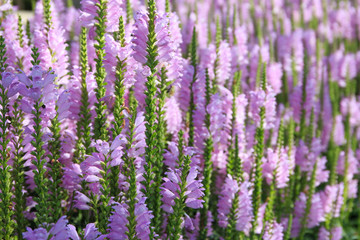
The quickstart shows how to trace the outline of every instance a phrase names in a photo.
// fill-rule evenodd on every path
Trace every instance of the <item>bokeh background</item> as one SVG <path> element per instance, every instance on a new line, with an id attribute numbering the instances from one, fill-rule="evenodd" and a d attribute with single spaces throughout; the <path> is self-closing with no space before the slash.
<path id="1" fill-rule="evenodd" d="M 13 4 L 13 5 L 18 6 L 18 9 L 22 11 L 29 11 L 33 10 L 33 6 L 35 5 L 36 0 L 12 0 Z M 67 2 L 74 5 L 75 7 L 79 7 L 80 5 L 80 0 L 64 0 L 62 1 Z M 71 2 L 68 2 L 69 1 Z"/>

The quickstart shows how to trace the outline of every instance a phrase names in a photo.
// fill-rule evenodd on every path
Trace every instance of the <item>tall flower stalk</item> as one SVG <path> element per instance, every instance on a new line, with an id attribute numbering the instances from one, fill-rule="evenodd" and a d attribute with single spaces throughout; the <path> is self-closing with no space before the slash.
<path id="1" fill-rule="evenodd" d="M 91 154 L 91 131 L 90 127 L 91 121 L 90 105 L 89 100 L 89 94 L 87 85 L 88 67 L 87 42 L 87 31 L 85 27 L 82 27 L 80 37 L 80 50 L 79 59 L 81 83 L 80 82 L 81 88 L 81 96 L 80 103 L 81 103 L 79 115 L 79 119 L 77 123 L 77 151 L 76 153 L 80 163 L 85 159 L 85 154 Z"/>
<path id="2" fill-rule="evenodd" d="M 206 239 L 208 232 L 207 225 L 208 227 L 208 214 L 210 207 L 210 199 L 212 180 L 213 165 L 211 160 L 213 148 L 213 141 L 210 130 L 210 115 L 206 110 L 205 121 L 205 125 L 207 129 L 209 135 L 205 141 L 205 146 L 203 155 L 204 157 L 204 162 L 203 175 L 204 177 L 203 182 L 204 190 L 204 194 L 203 201 L 204 199 L 203 207 L 200 211 L 200 226 L 199 239 Z M 208 71 L 206 68 L 206 108 L 210 103 L 212 92 Z"/>
<path id="3" fill-rule="evenodd" d="M 147 60 L 146 65 L 150 70 L 150 74 L 147 78 L 145 95 L 146 95 L 145 101 L 146 105 L 145 109 L 146 131 L 146 140 L 147 146 L 145 149 L 145 159 L 146 161 L 144 179 L 144 192 L 147 198 L 146 202 L 150 210 L 152 210 L 154 217 L 152 220 L 152 231 L 150 238 L 154 238 L 155 233 L 159 234 L 161 229 L 161 223 L 162 219 L 161 212 L 161 196 L 158 188 L 162 178 L 162 170 L 159 165 L 160 161 L 158 153 L 160 152 L 157 146 L 159 140 L 157 135 L 156 120 L 157 116 L 156 112 L 157 104 L 156 98 L 157 88 L 156 80 L 157 82 L 157 69 L 158 59 L 157 61 L 158 53 L 157 41 L 155 29 L 156 5 L 154 0 L 148 0 L 148 31 L 146 52 L 147 52 L 146 58 Z"/>
<path id="4" fill-rule="evenodd" d="M 0 206 L 0 214 L 1 230 L 0 234 L 1 238 L 6 239 L 6 240 L 11 239 L 12 234 L 14 230 L 14 223 L 12 217 L 13 213 L 12 206 L 12 195 L 11 171 L 11 167 L 8 162 L 9 160 L 9 151 L 8 144 L 11 140 L 8 138 L 9 130 L 9 124 L 7 120 L 8 114 L 8 107 L 9 101 L 8 96 L 8 89 L 6 89 L 3 83 L 0 85 L 1 95 L 1 116 L 0 120 L 1 134 L 1 157 L 0 180 L 0 199 L 1 197 Z M 5 40 L 3 36 L 0 36 L 0 62 L 1 80 L 4 81 L 3 74 L 7 66 L 6 61 L 6 48 L 4 42 Z"/>
<path id="5" fill-rule="evenodd" d="M 254 214 L 253 224 L 251 232 L 251 236 L 255 237 L 255 229 L 257 226 L 259 210 L 261 204 L 262 190 L 262 160 L 264 152 L 264 131 L 265 111 L 266 111 L 264 106 L 261 106 L 260 111 L 260 121 L 259 125 L 256 130 L 255 136 L 256 144 L 254 148 L 254 156 L 255 160 L 254 173 L 254 181 L 253 204 L 253 216 Z M 266 71 L 266 64 L 264 64 L 263 67 L 262 77 L 262 81 L 261 86 L 263 91 L 267 92 Z"/>
<path id="6" fill-rule="evenodd" d="M 97 14 L 96 18 L 97 22 L 95 24 L 96 30 L 96 36 L 95 38 L 96 42 L 95 46 L 96 52 L 96 65 L 95 78 L 97 85 L 95 89 L 97 101 L 95 104 L 95 109 L 96 115 L 94 123 L 94 133 L 93 138 L 96 139 L 107 140 L 109 139 L 106 121 L 107 120 L 106 113 L 107 107 L 103 99 L 106 93 L 105 82 L 106 73 L 103 62 L 105 57 L 105 34 L 106 30 L 107 14 L 107 0 L 101 0 L 96 4 L 97 8 Z"/>
<path id="7" fill-rule="evenodd" d="M 14 160 L 12 173 L 12 177 L 14 180 L 14 204 L 15 202 L 14 211 L 14 217 L 16 222 L 15 229 L 17 235 L 20 240 L 22 238 L 22 234 L 25 230 L 26 225 L 26 221 L 24 213 L 26 209 L 26 193 L 24 193 L 25 185 L 25 161 L 23 157 L 25 153 L 23 147 L 24 133 L 23 126 L 22 122 L 24 121 L 24 112 L 20 108 L 19 103 L 21 99 L 20 96 L 15 102 L 13 106 L 13 115 L 11 119 L 11 132 L 14 137 L 12 138 L 12 142 L 14 146 Z"/>

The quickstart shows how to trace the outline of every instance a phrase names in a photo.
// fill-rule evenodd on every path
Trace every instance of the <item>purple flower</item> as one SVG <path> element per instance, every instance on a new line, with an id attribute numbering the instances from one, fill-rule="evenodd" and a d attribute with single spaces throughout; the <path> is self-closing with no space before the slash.
<path id="1" fill-rule="evenodd" d="M 107 236 L 110 240 L 127 239 L 127 234 L 126 236 L 128 220 L 127 217 L 129 216 L 128 207 L 125 203 L 120 203 L 122 204 L 117 203 L 113 208 L 114 210 L 113 215 L 110 216 L 109 233 Z M 141 198 L 135 205 L 135 212 L 137 225 L 136 227 L 137 237 L 141 240 L 148 240 L 149 238 L 150 228 L 149 230 L 151 218 L 153 217 L 151 213 L 147 208 L 145 204 L 145 198 Z"/>
<path id="2" fill-rule="evenodd" d="M 266 129 L 270 129 L 274 127 L 274 124 L 276 112 L 276 103 L 275 94 L 271 87 L 268 86 L 266 92 L 262 90 L 251 91 L 249 96 L 250 100 L 249 107 L 249 116 L 254 120 L 257 125 L 257 127 L 260 123 L 260 108 L 263 107 L 265 108 L 265 115 L 264 128 Z"/>
<path id="3" fill-rule="evenodd" d="M 228 143 L 230 136 L 230 128 L 232 112 L 232 104 L 233 96 L 231 92 L 227 89 L 225 87 L 219 86 L 219 93 L 213 95 L 209 104 L 207 107 L 207 111 L 210 116 L 210 131 L 213 141 L 214 150 L 212 156 L 212 160 L 215 166 L 219 168 L 221 171 L 225 171 L 226 165 L 226 155 L 228 147 Z"/>
<path id="4" fill-rule="evenodd" d="M 91 223 L 87 224 L 84 230 L 84 239 L 87 240 L 95 240 L 100 238 L 97 238 L 101 235 L 98 230 L 95 226 L 95 223 Z"/>
<path id="5" fill-rule="evenodd" d="M 308 217 L 307 226 L 308 228 L 312 228 L 319 225 L 319 224 L 325 220 L 325 216 L 323 207 L 323 203 L 321 200 L 320 194 L 319 193 L 315 193 L 312 198 L 311 207 Z M 297 237 L 299 233 L 301 226 L 301 220 L 303 217 L 305 210 L 306 205 L 307 197 L 305 193 L 301 193 L 298 200 L 295 203 L 295 217 L 293 221 L 293 226 L 291 234 L 291 237 Z"/>
<path id="6" fill-rule="evenodd" d="M 330 233 L 325 227 L 321 227 L 319 231 L 318 238 L 318 240 L 341 240 L 342 238 L 342 228 L 338 226 L 339 227 L 333 227 L 335 228 L 331 229 L 331 236 L 330 238 Z"/>
<path id="7" fill-rule="evenodd" d="M 282 83 L 282 79 L 281 79 L 283 74 L 282 71 L 282 65 L 279 63 L 272 63 L 274 64 L 270 64 L 267 68 L 267 80 L 274 91 L 275 94 L 279 94 L 281 91 Z"/>
<path id="8" fill-rule="evenodd" d="M 164 107 L 165 109 L 165 118 L 167 125 L 167 130 L 172 134 L 176 135 L 181 128 L 182 124 L 182 115 L 180 109 L 180 107 L 174 96 L 171 97 L 167 99 Z"/>
<path id="9" fill-rule="evenodd" d="M 8 88 L 14 80 L 16 76 L 12 73 L 10 72 L 3 72 L 2 75 L 2 85 L 4 88 Z"/>
<path id="10" fill-rule="evenodd" d="M 71 114 L 70 110 L 71 104 L 70 98 L 71 98 L 70 94 L 71 94 L 68 90 L 64 90 L 59 96 L 59 97 L 56 103 L 57 109 L 57 113 L 59 114 L 58 119 L 60 121 L 61 121 L 66 118 Z"/>
<path id="11" fill-rule="evenodd" d="M 340 210 L 343 203 L 343 195 L 344 187 L 343 183 L 339 183 L 341 184 L 334 185 L 330 185 L 326 186 L 324 191 L 320 192 L 320 197 L 323 207 L 325 215 L 326 214 L 330 214 L 331 218 L 336 218 L 340 216 Z"/>
<path id="12" fill-rule="evenodd" d="M 276 222 L 267 222 L 266 225 L 264 234 L 263 239 L 266 240 L 282 240 L 283 238 L 283 229 L 282 225 Z"/>
<path id="13" fill-rule="evenodd" d="M 354 175 L 358 173 L 359 171 L 359 162 L 357 158 L 356 158 L 352 149 L 349 149 L 348 158 L 347 160 L 348 162 L 347 176 L 346 177 L 348 180 L 353 179 Z M 344 151 L 341 151 L 339 157 L 337 167 L 337 173 L 341 175 L 344 175 L 345 167 L 345 161 L 346 155 Z"/>
<path id="14" fill-rule="evenodd" d="M 165 173 L 166 177 L 163 179 L 164 181 L 161 188 L 162 199 L 163 203 L 162 207 L 166 212 L 171 213 L 173 212 L 173 207 L 175 204 L 175 198 L 179 198 L 180 185 L 181 181 L 180 177 L 182 172 L 178 169 L 173 170 L 171 169 Z M 203 200 L 201 200 L 201 197 L 204 196 L 202 185 L 200 180 L 196 180 L 197 174 L 198 176 L 198 171 L 195 167 L 191 167 L 188 175 L 186 178 L 186 186 L 185 195 L 186 199 L 185 202 L 186 206 L 195 209 L 201 208 Z"/>
<path id="15" fill-rule="evenodd" d="M 22 99 L 21 107 L 23 111 L 29 113 L 33 110 L 33 106 L 38 100 L 41 107 L 42 105 L 41 112 L 42 124 L 49 124 L 49 120 L 54 118 L 56 114 L 55 107 L 56 101 L 58 94 L 54 82 L 56 75 L 52 71 L 48 72 L 42 70 L 40 66 L 34 66 L 30 76 L 31 80 L 21 71 L 17 76 L 19 80 L 23 87 L 20 89 L 19 87 L 19 92 L 22 93 L 25 98 Z"/>
<path id="16" fill-rule="evenodd" d="M 287 151 L 283 148 L 279 150 L 274 152 L 270 147 L 267 151 L 267 157 L 264 162 L 262 167 L 264 176 L 268 184 L 271 184 L 274 178 L 273 174 L 276 173 L 275 177 L 276 185 L 279 188 L 283 188 L 287 186 L 287 182 L 289 181 L 289 169 L 290 171 L 288 155 Z"/>
<path id="17" fill-rule="evenodd" d="M 125 17 L 123 21 L 126 21 L 125 4 L 127 4 L 122 1 L 118 0 L 109 0 L 111 1 L 107 1 L 107 10 L 106 14 L 107 22 L 106 21 L 107 28 L 107 32 L 114 32 L 118 30 L 119 19 L 121 15 L 122 16 Z M 90 27 L 94 27 L 94 25 L 96 21 L 95 17 L 97 17 L 97 8 L 96 4 L 100 3 L 99 2 L 98 0 L 81 0 L 80 5 L 81 3 L 81 8 L 79 20 L 82 24 L 83 26 Z"/>
<path id="18" fill-rule="evenodd" d="M 334 136 L 334 140 L 335 144 L 339 146 L 344 144 L 345 142 L 345 138 L 344 127 L 341 115 L 337 115 L 335 118 Z"/>
<path id="19" fill-rule="evenodd" d="M 20 40 L 17 34 L 18 24 L 18 19 L 17 14 L 13 13 L 9 13 L 11 14 L 7 14 L 2 23 L 3 31 L 3 36 L 6 36 L 5 41 L 7 52 L 7 56 L 8 58 L 6 62 L 11 67 L 15 69 L 22 66 L 24 71 L 28 73 L 32 64 L 31 63 L 32 58 L 31 57 L 31 50 L 27 43 L 28 43 L 28 38 L 25 34 L 23 37 L 23 47 L 20 43 Z M 25 30 L 23 26 L 23 31 Z"/>
<path id="20" fill-rule="evenodd" d="M 73 226 L 69 225 L 66 216 L 62 216 L 53 226 L 48 233 L 47 230 L 43 228 L 38 228 L 34 230 L 28 227 L 26 232 L 23 233 L 23 235 L 24 239 L 29 240 L 48 240 L 51 235 L 51 240 L 57 240 L 68 239 L 70 236 L 70 234 L 73 234 Z"/>
<path id="21" fill-rule="evenodd" d="M 110 146 L 108 142 L 98 140 L 94 143 L 91 144 L 95 147 L 97 151 L 90 156 L 85 159 L 80 165 L 82 171 L 84 175 L 84 180 L 90 183 L 91 187 L 90 188 L 95 191 L 96 194 L 100 187 L 99 185 L 99 181 L 101 177 L 100 172 L 102 169 L 101 165 L 107 158 L 108 163 L 108 167 L 110 166 L 114 167 L 115 166 L 119 166 L 121 163 L 121 157 L 123 154 L 122 147 L 126 141 L 123 135 L 118 135 L 114 140 Z"/>
<path id="22" fill-rule="evenodd" d="M 179 154 L 178 150 L 177 143 L 173 142 L 169 142 L 168 149 L 169 147 L 169 151 L 167 150 L 165 150 L 164 156 L 165 160 L 164 162 L 166 166 L 173 170 L 179 167 L 178 164 L 178 158 Z M 199 163 L 198 155 L 195 154 L 195 152 L 194 148 L 190 147 L 185 147 L 184 150 L 183 154 L 186 156 L 191 156 L 191 161 L 190 166 L 197 167 Z"/>
<path id="23" fill-rule="evenodd" d="M 231 53 L 229 45 L 226 41 L 222 41 L 220 44 L 218 51 L 219 54 L 218 59 L 219 57 L 218 64 L 219 64 L 216 70 L 217 78 L 217 80 L 220 85 L 224 85 L 227 80 L 229 80 L 230 76 L 231 60 Z"/>
<path id="24" fill-rule="evenodd" d="M 238 195 L 238 206 L 236 206 L 236 229 L 239 231 L 246 231 L 250 229 L 251 225 L 251 221 L 253 216 L 252 211 L 252 207 L 251 196 L 249 190 L 249 183 L 245 182 L 240 185 L 237 181 L 230 176 L 228 176 L 225 181 L 225 185 L 222 188 L 218 204 L 218 211 L 219 225 L 224 228 L 226 228 L 228 224 L 228 216 L 230 212 L 232 205 L 236 195 Z"/>
<path id="25" fill-rule="evenodd" d="M 70 192 L 72 192 L 76 190 L 80 190 L 81 186 L 80 187 L 81 180 L 82 180 L 80 176 L 82 175 L 81 169 L 79 164 L 72 164 L 71 167 L 64 167 L 63 170 L 62 186 Z"/>
<path id="26" fill-rule="evenodd" d="M 181 75 L 182 67 L 182 63 L 181 54 L 179 51 L 179 46 L 182 39 L 177 36 L 181 33 L 176 28 L 176 24 L 177 20 L 172 14 L 168 15 L 164 13 L 156 15 L 155 20 L 155 28 L 158 51 L 157 61 L 158 59 L 157 70 L 160 71 L 164 67 L 167 71 L 167 76 L 169 81 L 177 79 Z M 145 12 L 139 11 L 135 16 L 135 28 L 133 32 L 134 36 L 133 41 L 133 51 L 134 49 L 133 57 L 135 60 L 144 65 L 147 61 L 146 57 L 147 53 L 146 49 L 147 45 L 148 25 L 148 16 Z"/>
<path id="27" fill-rule="evenodd" d="M 105 49 L 106 54 L 104 62 L 104 66 L 107 72 L 106 82 L 108 83 L 107 88 L 107 92 L 113 92 L 115 79 L 116 77 L 116 73 L 117 65 L 119 61 L 123 61 L 126 65 L 125 69 L 126 69 L 123 82 L 126 88 L 127 88 L 133 85 L 135 81 L 134 76 L 136 70 L 141 66 L 137 63 L 132 56 L 133 52 L 130 43 L 126 42 L 126 44 L 123 48 L 120 43 L 121 42 L 116 41 L 111 34 L 106 34 L 105 37 L 106 42 Z M 118 27 L 118 24 L 113 25 Z"/>
<path id="28" fill-rule="evenodd" d="M 91 207 L 87 204 L 90 203 L 90 199 L 85 195 L 82 193 L 78 191 L 75 194 L 75 204 L 74 206 L 79 209 L 82 210 L 89 210 L 90 208 Z"/>

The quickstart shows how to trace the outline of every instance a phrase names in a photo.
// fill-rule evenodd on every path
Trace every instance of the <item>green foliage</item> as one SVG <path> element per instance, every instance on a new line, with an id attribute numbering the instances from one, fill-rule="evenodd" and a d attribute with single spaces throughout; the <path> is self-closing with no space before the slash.
<path id="1" fill-rule="evenodd" d="M 185 205 L 186 197 L 186 186 L 187 184 L 186 179 L 189 173 L 190 169 L 191 157 L 189 156 L 184 156 L 183 152 L 184 148 L 184 142 L 183 133 L 181 130 L 178 135 L 179 140 L 178 141 L 178 148 L 179 154 L 177 163 L 179 165 L 175 168 L 179 169 L 181 173 L 179 186 L 180 188 L 178 191 L 179 197 L 174 199 L 175 203 L 173 207 L 173 213 L 169 217 L 169 235 L 170 239 L 176 240 L 181 239 L 182 235 L 182 230 L 183 230 L 181 226 L 183 222 L 185 211 L 186 203 Z"/>
<path id="2" fill-rule="evenodd" d="M 117 62 L 116 72 L 115 87 L 115 92 L 114 115 L 113 130 L 113 134 L 114 136 L 118 136 L 121 132 L 123 128 L 124 124 L 124 116 L 123 112 L 125 109 L 125 101 L 124 97 L 125 93 L 125 88 L 124 81 L 126 70 L 127 62 L 126 64 L 126 59 L 122 60 L 121 61 L 118 57 Z M 125 31 L 122 17 L 121 17 L 119 22 L 119 26 L 120 32 L 119 30 L 120 41 L 123 48 L 125 45 Z"/>
<path id="3" fill-rule="evenodd" d="M 50 155 L 48 156 L 50 160 L 49 169 L 49 174 L 52 180 L 49 183 L 49 189 L 51 193 L 50 196 L 50 207 L 51 205 L 53 219 L 56 221 L 63 215 L 62 210 L 61 202 L 64 197 L 64 190 L 61 184 L 63 173 L 63 166 L 59 160 L 61 151 L 60 130 L 60 123 L 58 120 L 58 112 L 55 117 L 51 119 L 51 123 L 50 130 L 52 135 L 52 139 L 48 143 Z M 57 111 L 57 106 L 56 109 Z"/>
<path id="4" fill-rule="evenodd" d="M 14 137 L 11 140 L 14 146 L 13 155 L 14 155 L 13 162 L 12 177 L 14 181 L 14 204 L 15 202 L 14 211 L 14 218 L 16 222 L 15 229 L 18 239 L 22 239 L 22 234 L 25 230 L 26 224 L 27 222 L 24 215 L 24 212 L 26 208 L 26 196 L 23 192 L 25 185 L 25 180 L 24 176 L 25 166 L 24 168 L 25 161 L 23 158 L 24 155 L 22 143 L 24 139 L 23 131 L 24 133 L 22 121 L 24 120 L 24 114 L 20 108 L 19 103 L 21 98 L 19 97 L 15 102 L 13 106 L 12 116 L 10 120 L 11 122 L 11 132 Z"/>
<path id="5" fill-rule="evenodd" d="M 115 83 L 115 100 L 113 113 L 114 117 L 113 126 L 113 136 L 115 137 L 121 134 L 125 124 L 124 114 L 123 112 L 125 109 L 125 87 L 124 82 L 127 64 L 126 61 L 128 59 L 121 60 L 117 58 L 116 76 Z M 119 166 L 111 167 L 110 175 L 111 196 L 114 196 L 117 202 L 120 192 L 119 185 L 118 183 L 120 170 Z M 119 34 L 121 46 L 125 48 L 125 29 L 123 19 L 121 15 L 119 22 Z"/>
<path id="6" fill-rule="evenodd" d="M 17 28 L 18 32 L 17 30 L 18 39 L 20 44 L 20 47 L 23 47 L 24 45 L 24 35 L 23 30 L 22 19 L 21 15 L 18 15 L 18 30 Z"/>
<path id="7" fill-rule="evenodd" d="M 205 141 L 205 147 L 203 156 L 204 158 L 204 164 L 203 177 L 204 177 L 202 181 L 204 190 L 203 202 L 203 206 L 200 210 L 200 224 L 199 239 L 207 239 L 207 235 L 208 231 L 207 227 L 208 221 L 208 213 L 210 206 L 210 200 L 212 181 L 213 170 L 213 166 L 211 158 L 213 149 L 213 141 L 210 130 L 210 115 L 206 110 L 205 121 L 205 125 L 210 135 Z M 205 109 L 209 105 L 211 98 L 212 92 L 211 94 L 210 80 L 207 68 L 206 71 L 206 105 Z"/>
<path id="8" fill-rule="evenodd" d="M 236 230 L 236 226 L 237 222 L 236 216 L 238 212 L 239 200 L 239 192 L 235 193 L 234 199 L 232 200 L 232 204 L 230 210 L 230 212 L 228 216 L 228 225 L 226 229 L 225 240 L 239 239 L 240 235 L 240 233 Z"/>
<path id="9" fill-rule="evenodd" d="M 192 40 L 190 44 L 190 50 L 191 64 L 193 67 L 194 72 L 192 82 L 191 80 L 190 87 L 190 94 L 189 115 L 189 136 L 188 145 L 193 147 L 194 143 L 194 129 L 195 131 L 194 124 L 194 112 L 196 108 L 194 101 L 194 96 L 193 87 L 196 80 L 197 70 L 197 35 L 195 27 L 194 26 L 193 31 Z"/>
<path id="10" fill-rule="evenodd" d="M 147 49 L 147 60 L 146 64 L 150 69 L 151 74 L 147 78 L 145 95 L 146 95 L 145 101 L 146 105 L 145 108 L 146 132 L 145 130 L 147 147 L 145 149 L 145 157 L 146 163 L 144 166 L 145 171 L 144 176 L 145 180 L 143 182 L 145 189 L 143 190 L 147 198 L 146 203 L 149 209 L 153 211 L 154 217 L 151 222 L 151 231 L 150 238 L 154 238 L 154 233 L 160 233 L 161 225 L 161 211 L 160 207 L 161 203 L 161 196 L 157 188 L 161 178 L 163 177 L 158 174 L 162 171 L 159 168 L 157 159 L 159 150 L 157 148 L 158 140 L 156 122 L 157 117 L 156 110 L 156 91 L 157 93 L 156 78 L 158 60 L 156 59 L 158 55 L 158 49 L 155 28 L 156 8 L 156 4 L 154 0 L 148 0 L 148 16 L 149 20 L 148 24 Z"/>
<path id="11" fill-rule="evenodd" d="M 95 23 L 96 31 L 96 38 L 95 36 L 96 43 L 94 46 L 96 50 L 96 56 L 97 56 L 95 60 L 96 64 L 95 78 L 97 85 L 95 89 L 95 93 L 97 100 L 95 104 L 95 109 L 96 115 L 94 123 L 94 134 L 93 138 L 95 139 L 108 140 L 109 138 L 106 121 L 106 113 L 107 107 L 103 99 L 106 94 L 105 81 L 106 73 L 103 62 L 105 58 L 105 39 L 106 27 L 107 17 L 106 19 L 107 11 L 107 0 L 100 0 L 96 3 L 97 9 L 97 16 L 94 18 L 98 21 Z"/>
<path id="12" fill-rule="evenodd" d="M 51 9 L 51 3 L 50 5 L 51 0 L 42 0 L 43 6 L 43 12 L 44 24 L 45 22 L 47 33 L 52 26 L 52 22 L 51 11 L 50 7 Z"/>
<path id="13" fill-rule="evenodd" d="M 129 216 L 127 217 L 128 221 L 127 227 L 128 231 L 126 233 L 129 239 L 136 239 L 136 233 L 137 235 L 136 228 L 137 224 L 135 212 L 135 206 L 138 201 L 137 196 L 137 190 L 136 167 L 134 162 L 136 158 L 129 157 L 128 152 L 134 145 L 134 141 L 135 141 L 134 137 L 136 133 L 135 130 L 136 125 L 135 125 L 137 114 L 136 108 L 137 108 L 136 104 L 132 106 L 131 105 L 130 109 L 132 116 L 129 120 L 129 129 L 127 137 L 126 151 L 122 157 L 124 164 L 123 169 L 129 169 L 123 172 L 129 185 L 129 190 L 124 194 L 128 202 L 128 208 Z"/>
<path id="14" fill-rule="evenodd" d="M 131 2 L 130 0 L 126 0 L 126 23 L 130 23 L 130 22 L 133 17 L 133 11 L 131 7 Z"/>
<path id="15" fill-rule="evenodd" d="M 78 126 L 77 133 L 78 137 L 78 141 L 81 146 L 83 152 L 80 156 L 80 162 L 84 161 L 84 154 L 91 154 L 92 150 L 90 147 L 91 143 L 91 132 L 90 128 L 91 122 L 91 118 L 89 98 L 87 87 L 87 81 L 86 81 L 88 70 L 88 66 L 87 45 L 86 28 L 83 27 L 81 30 L 80 41 L 80 59 L 81 93 L 81 98 L 80 103 L 81 101 L 79 116 Z"/>
<path id="16" fill-rule="evenodd" d="M 255 137 L 256 143 L 254 147 L 254 154 L 255 162 L 254 171 L 255 175 L 254 182 L 254 190 L 252 199 L 253 201 L 253 213 L 254 217 L 252 223 L 253 223 L 251 231 L 251 236 L 254 236 L 254 232 L 257 225 L 257 221 L 259 210 L 261 204 L 262 188 L 262 160 L 264 153 L 264 135 L 265 129 L 264 131 L 265 111 L 266 111 L 264 105 L 260 109 L 260 123 L 256 130 Z M 261 86 L 264 91 L 266 91 L 266 64 L 263 65 L 263 70 Z"/>
<path id="17" fill-rule="evenodd" d="M 1 110 L 0 123 L 1 135 L 0 133 L 1 149 L 2 149 L 1 153 L 0 184 L 0 224 L 0 238 L 6 240 L 11 239 L 12 234 L 14 230 L 14 223 L 12 219 L 13 212 L 12 205 L 12 194 L 11 171 L 11 167 L 8 163 L 10 155 L 8 145 L 10 141 L 7 137 L 9 132 L 9 126 L 7 121 L 8 111 L 8 107 L 9 99 L 7 95 L 8 89 L 7 91 L 1 83 L 0 88 L 0 94 L 1 102 L 0 100 Z M 5 41 L 4 37 L 0 35 L 0 80 L 2 80 L 2 74 L 7 67 L 5 53 L 6 55 Z"/>
<path id="18" fill-rule="evenodd" d="M 34 139 L 31 143 L 35 150 L 31 152 L 31 153 L 34 158 L 32 162 L 35 167 L 34 173 L 35 191 L 37 195 L 34 199 L 37 203 L 36 208 L 36 217 L 35 221 L 38 226 L 48 227 L 48 225 L 52 220 L 49 211 L 50 207 L 48 187 L 49 185 L 49 180 L 46 176 L 46 161 L 45 156 L 44 143 L 42 140 L 43 135 L 41 121 L 42 123 L 41 115 L 42 103 L 38 100 L 34 105 L 34 109 L 32 112 L 33 116 L 34 128 L 34 132 L 32 135 Z"/>
<path id="19" fill-rule="evenodd" d="M 299 235 L 299 239 L 301 240 L 304 239 L 307 225 L 312 203 L 312 199 L 315 191 L 316 173 L 317 165 L 317 160 L 314 165 L 311 173 L 311 177 L 309 185 L 308 193 L 307 194 L 306 205 L 304 214 L 301 220 L 301 227 Z"/>
<path id="20" fill-rule="evenodd" d="M 218 89 L 218 85 L 217 80 L 218 76 L 217 72 L 219 64 L 220 59 L 219 58 L 219 49 L 222 38 L 222 34 L 220 21 L 219 18 L 217 18 L 216 23 L 216 37 L 215 41 L 216 47 L 216 57 L 214 65 L 214 76 L 215 76 L 212 82 L 212 94 L 214 94 L 216 93 Z"/>

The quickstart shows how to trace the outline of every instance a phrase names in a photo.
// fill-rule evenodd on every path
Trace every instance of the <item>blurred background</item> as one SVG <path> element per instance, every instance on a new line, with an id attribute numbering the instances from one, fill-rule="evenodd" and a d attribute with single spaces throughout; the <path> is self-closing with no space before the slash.
<path id="1" fill-rule="evenodd" d="M 29 11 L 33 10 L 36 0 L 12 0 L 14 6 L 18 6 L 18 9 L 22 11 Z M 68 3 L 66 4 L 74 5 L 72 6 L 79 7 L 80 5 L 80 0 L 61 0 Z"/>

